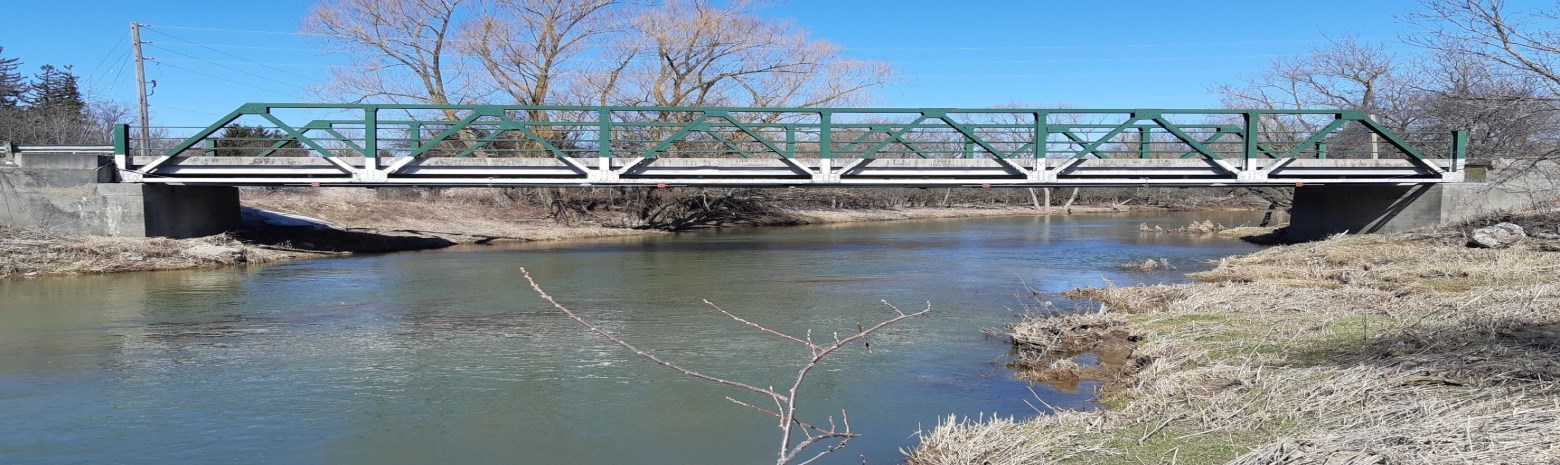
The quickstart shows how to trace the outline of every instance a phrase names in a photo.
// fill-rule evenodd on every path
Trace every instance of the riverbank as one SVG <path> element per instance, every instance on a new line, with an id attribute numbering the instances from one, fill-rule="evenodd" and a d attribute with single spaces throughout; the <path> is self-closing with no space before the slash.
<path id="1" fill-rule="evenodd" d="M 1553 275 L 1560 243 L 1530 238 L 1508 249 L 1467 248 L 1466 225 L 1425 234 L 1338 237 L 1320 242 L 1283 246 L 1221 261 L 1214 270 L 1191 274 L 1195 284 L 1075 289 L 1066 296 L 1100 302 L 1099 311 L 1030 320 L 1013 327 L 1014 364 L 1028 379 L 1057 383 L 1092 382 L 1099 390 L 1100 410 L 1059 412 L 1026 421 L 949 419 L 923 436 L 907 462 L 911 464 L 1022 463 L 1361 463 L 1552 463 L 1560 460 L 1560 361 L 1560 279 Z M 1556 231 L 1555 213 L 1501 217 L 1535 231 Z M 1100 366 L 1078 356 L 1098 355 Z"/>
<path id="2" fill-rule="evenodd" d="M 245 193 L 244 228 L 222 235 L 184 240 L 66 235 L 38 230 L 0 229 L 0 279 L 41 276 L 167 270 L 269 263 L 361 253 L 379 253 L 433 249 L 457 245 L 671 234 L 669 230 L 629 225 L 618 212 L 560 221 L 552 218 L 546 210 L 516 206 L 504 207 L 471 199 L 443 199 L 436 201 L 381 199 L 364 190 L 343 190 L 315 195 Z M 861 209 L 847 210 L 809 209 L 776 209 L 735 222 L 710 224 L 700 227 L 773 226 L 1047 214 L 1029 207 L 957 207 L 942 208 Z M 1052 208 L 1051 214 L 1081 214 L 1121 212 L 1110 207 L 1074 206 L 1070 209 Z"/>
<path id="3" fill-rule="evenodd" d="M 296 198 L 285 196 L 246 198 L 245 205 L 271 211 L 288 213 L 321 220 L 338 229 L 385 235 L 397 234 L 442 239 L 455 244 L 535 241 L 667 234 L 674 231 L 637 224 L 620 212 L 604 212 L 562 221 L 552 218 L 547 210 L 520 206 L 499 207 L 481 202 L 396 200 L 328 196 Z M 760 226 L 788 226 L 817 224 L 1053 214 L 1084 214 L 1115 213 L 1133 210 L 1094 206 L 1075 206 L 1067 210 L 1056 207 L 1044 211 L 1029 207 L 991 207 L 952 206 L 948 207 L 913 207 L 893 209 L 777 209 L 743 217 L 736 221 L 709 223 L 693 229 Z"/>
<path id="4" fill-rule="evenodd" d="M 193 239 L 137 238 L 62 235 L 43 231 L 0 227 L 0 279 L 49 275 L 94 274 L 122 272 L 166 270 L 268 263 L 333 255 L 319 251 L 289 250 L 244 243 L 226 234 Z"/>

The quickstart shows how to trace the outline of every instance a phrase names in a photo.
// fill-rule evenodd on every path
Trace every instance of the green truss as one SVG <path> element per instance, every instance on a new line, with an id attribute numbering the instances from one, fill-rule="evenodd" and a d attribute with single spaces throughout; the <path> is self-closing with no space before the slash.
<path id="1" fill-rule="evenodd" d="M 1350 126 L 1355 137 L 1369 137 L 1373 148 L 1381 141 L 1399 156 L 1424 165 L 1428 144 L 1391 131 L 1361 112 L 1345 110 L 1058 109 L 806 108 L 751 108 L 346 104 L 248 103 L 157 154 L 164 158 L 215 153 L 210 148 L 222 129 L 245 118 L 257 119 L 286 135 L 252 151 L 254 156 L 270 156 L 289 144 L 320 157 L 354 156 L 369 157 L 487 156 L 522 153 L 563 158 L 652 158 L 672 156 L 712 156 L 758 158 L 873 158 L 889 156 L 932 158 L 1200 158 L 1216 161 L 1268 158 L 1328 158 L 1330 145 Z M 1466 133 L 1448 133 L 1435 158 L 1466 159 Z M 1301 131 L 1263 130 L 1262 123 L 1283 118 L 1315 122 L 1315 128 Z M 356 115 L 338 119 L 314 119 L 292 125 L 276 112 L 291 114 L 313 111 Z M 115 130 L 117 153 L 129 154 L 128 130 Z M 545 122 L 518 117 L 536 112 L 550 116 Z M 453 120 L 442 117 L 448 109 L 461 117 Z"/>

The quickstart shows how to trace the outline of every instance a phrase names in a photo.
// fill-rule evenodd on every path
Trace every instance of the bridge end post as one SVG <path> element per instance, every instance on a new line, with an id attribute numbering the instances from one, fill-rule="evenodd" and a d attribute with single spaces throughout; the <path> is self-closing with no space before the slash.
<path id="1" fill-rule="evenodd" d="M 115 166 L 118 171 L 124 171 L 128 169 L 129 163 L 130 131 L 130 124 L 116 124 L 113 128 L 113 154 Z"/>

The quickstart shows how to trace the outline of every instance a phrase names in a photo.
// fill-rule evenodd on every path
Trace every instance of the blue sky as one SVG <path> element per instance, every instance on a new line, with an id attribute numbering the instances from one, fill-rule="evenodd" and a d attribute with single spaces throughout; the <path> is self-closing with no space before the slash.
<path id="1" fill-rule="evenodd" d="M 1401 36 L 1412 32 L 1399 16 L 1419 7 L 1414 0 L 1213 1 L 1183 2 L 1122 0 L 1087 2 L 1005 1 L 898 1 L 790 0 L 764 10 L 765 15 L 789 19 L 819 38 L 843 45 L 853 57 L 891 62 L 903 77 L 880 93 L 878 105 L 901 107 L 985 107 L 1012 102 L 1112 108 L 1213 108 L 1220 102 L 1208 88 L 1261 71 L 1273 59 L 1302 54 L 1331 36 L 1355 34 L 1366 40 L 1392 42 L 1391 49 L 1412 54 L 1413 48 L 1396 44 Z M 156 125 L 204 125 L 240 104 L 253 101 L 310 101 L 307 90 L 328 80 L 327 67 L 347 60 L 308 36 L 297 34 L 301 21 L 316 1 L 222 2 L 180 1 L 34 1 L 8 6 L 10 19 L 0 32 L 5 57 L 22 58 L 28 74 L 44 64 L 72 65 L 92 95 L 129 103 L 135 100 L 128 31 L 130 21 L 151 25 L 145 32 L 148 78 L 158 82 L 151 100 Z"/>

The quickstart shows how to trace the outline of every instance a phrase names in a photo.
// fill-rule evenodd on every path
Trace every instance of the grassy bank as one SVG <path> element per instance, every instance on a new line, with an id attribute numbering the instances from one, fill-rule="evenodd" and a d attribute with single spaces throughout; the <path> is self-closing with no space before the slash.
<path id="1" fill-rule="evenodd" d="M 1192 274 L 1195 284 L 1073 290 L 1068 296 L 1102 302 L 1101 311 L 1029 320 L 1013 328 L 1014 365 L 1032 379 L 1054 383 L 1100 380 L 1102 410 L 1061 412 L 1026 421 L 950 419 L 923 437 L 909 464 L 1098 463 L 1266 464 L 1281 463 L 1552 463 L 1560 461 L 1560 349 L 1559 255 L 1553 242 L 1532 239 L 1506 250 L 1466 248 L 1463 227 L 1430 234 L 1340 237 L 1321 242 L 1277 247 L 1250 255 L 1225 259 L 1212 271 Z M 1548 215 L 1509 216 L 1533 229 L 1555 230 Z M 1103 364 L 1091 367 L 1074 360 L 1081 353 L 1098 353 Z"/>
<path id="2" fill-rule="evenodd" d="M 131 238 L 65 235 L 40 231 L 0 227 L 0 279 L 6 278 L 69 274 L 86 274 L 181 269 L 266 263 L 303 258 L 327 256 L 323 253 L 299 250 L 282 250 L 243 243 L 226 234 L 194 239 L 177 240 L 162 238 Z"/>

